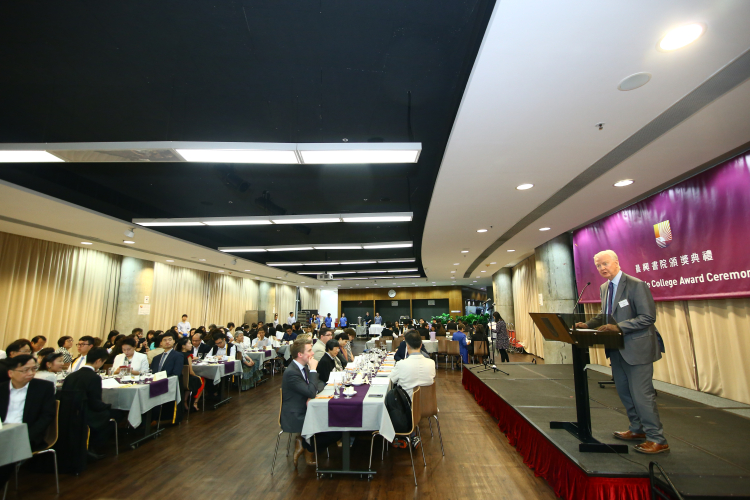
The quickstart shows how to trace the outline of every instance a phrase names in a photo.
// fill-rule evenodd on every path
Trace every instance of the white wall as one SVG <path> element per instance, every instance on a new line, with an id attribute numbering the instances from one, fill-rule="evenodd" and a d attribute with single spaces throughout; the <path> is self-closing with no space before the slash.
<path id="1" fill-rule="evenodd" d="M 339 313 L 338 308 L 338 290 L 326 290 L 321 290 L 320 307 L 319 312 L 324 318 L 329 312 L 333 318 L 338 318 Z"/>

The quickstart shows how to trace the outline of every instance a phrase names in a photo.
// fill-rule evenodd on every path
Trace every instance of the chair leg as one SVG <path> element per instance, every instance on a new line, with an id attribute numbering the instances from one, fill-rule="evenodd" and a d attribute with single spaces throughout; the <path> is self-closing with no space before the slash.
<path id="1" fill-rule="evenodd" d="M 313 435 L 313 443 L 315 454 L 316 477 L 318 477 L 318 471 L 319 467 L 318 462 L 317 439 L 315 435 Z"/>
<path id="2" fill-rule="evenodd" d="M 10 481 L 6 482 L 5 487 L 4 485 L 3 500 L 5 500 L 6 499 L 8 487 L 9 482 Z"/>
<path id="3" fill-rule="evenodd" d="M 188 394 L 187 401 L 188 405 L 187 406 L 187 410 L 186 421 L 189 422 L 189 419 L 190 411 L 192 407 L 192 392 L 189 391 Z"/>
<path id="4" fill-rule="evenodd" d="M 426 466 L 426 460 L 424 452 L 424 444 L 422 441 L 420 444 L 420 448 L 422 452 L 423 458 L 423 462 L 425 468 Z M 419 427 L 417 426 L 416 431 L 417 429 L 417 434 L 421 442 L 421 432 Z"/>
<path id="5" fill-rule="evenodd" d="M 371 440 L 371 446 L 369 460 L 368 471 L 372 471 L 372 457 L 374 444 L 374 440 L 377 434 L 373 434 Z"/>
<path id="6" fill-rule="evenodd" d="M 430 428 L 431 437 L 435 437 L 434 436 L 431 424 L 431 416 L 429 416 L 428 419 L 429 428 Z"/>
<path id="7" fill-rule="evenodd" d="M 271 475 L 273 475 L 278 449 L 279 442 L 281 434 L 284 433 L 282 429 L 278 434 L 275 449 L 272 465 Z"/>
<path id="8" fill-rule="evenodd" d="M 116 456 L 119 456 L 119 449 L 118 428 L 118 424 L 116 420 L 114 419 L 110 419 L 110 420 L 114 425 L 115 430 L 116 452 Z M 174 403 L 177 404 L 179 403 Z"/>
<path id="9" fill-rule="evenodd" d="M 57 492 L 58 496 L 60 492 L 59 487 L 59 481 L 58 468 L 56 452 L 54 449 L 50 448 L 50 450 L 49 450 L 53 455 L 54 466 L 56 483 Z"/>
<path id="10" fill-rule="evenodd" d="M 414 463 L 413 458 L 412 447 L 410 442 L 407 446 L 409 450 L 410 454 L 411 461 L 414 478 L 415 484 L 415 486 L 418 486 L 416 476 Z"/>
<path id="11" fill-rule="evenodd" d="M 287 458 L 289 456 L 290 446 L 292 435 L 292 433 L 289 433 L 289 435 L 286 454 Z"/>
<path id="12" fill-rule="evenodd" d="M 386 445 L 386 441 L 384 437 L 383 440 L 381 454 L 381 461 L 384 461 L 384 453 Z"/>

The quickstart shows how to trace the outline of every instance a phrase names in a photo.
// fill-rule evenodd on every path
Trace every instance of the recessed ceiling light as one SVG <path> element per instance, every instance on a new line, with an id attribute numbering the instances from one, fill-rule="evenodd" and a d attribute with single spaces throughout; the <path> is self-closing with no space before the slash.
<path id="1" fill-rule="evenodd" d="M 200 259 L 198 260 L 204 262 L 207 260 L 202 258 Z"/>
<path id="2" fill-rule="evenodd" d="M 123 243 L 128 244 L 135 244 L 135 242 L 130 240 L 123 240 Z"/>
<path id="3" fill-rule="evenodd" d="M 522 184 L 516 187 L 517 190 L 526 190 L 530 189 L 535 185 L 528 183 L 524 184 Z"/>
<path id="4" fill-rule="evenodd" d="M 461 253 L 467 253 L 470 251 L 468 250 L 462 250 Z"/>
<path id="5" fill-rule="evenodd" d="M 494 265 L 497 263 L 495 262 L 491 262 L 490 265 Z"/>
<path id="6" fill-rule="evenodd" d="M 430 282 L 434 284 L 437 282 Z"/>
<path id="7" fill-rule="evenodd" d="M 475 280 L 473 280 L 473 282 L 478 282 Z"/>
<path id="8" fill-rule="evenodd" d="M 223 270 L 218 270 L 219 273 L 223 273 L 225 271 Z"/>
<path id="9" fill-rule="evenodd" d="M 305 282 L 301 282 L 299 283 L 305 284 Z"/>
<path id="10" fill-rule="evenodd" d="M 477 279 L 481 278 L 479 277 L 481 276 L 476 276 Z"/>
<path id="11" fill-rule="evenodd" d="M 238 149 L 234 150 L 228 149 L 174 149 L 178 154 L 188 162 L 223 163 L 251 163 L 274 164 L 299 164 L 294 149 L 282 150 L 268 150 L 254 149 L 242 150 Z"/>
<path id="12" fill-rule="evenodd" d="M 81 244 L 86 245 L 91 245 L 94 243 L 88 242 L 81 242 Z"/>
<path id="13" fill-rule="evenodd" d="M 635 182 L 631 179 L 623 179 L 625 180 L 621 180 L 615 183 L 614 184 L 615 187 L 623 187 L 628 186 L 634 183 Z"/>
<path id="14" fill-rule="evenodd" d="M 674 29 L 661 39 L 658 46 L 661 50 L 670 51 L 681 48 L 691 43 L 700 37 L 705 31 L 705 26 L 699 23 L 695 23 Z"/>
<path id="15" fill-rule="evenodd" d="M 650 81 L 652 74 L 645 72 L 639 72 L 631 75 L 623 79 L 618 85 L 618 90 L 627 91 L 634 90 L 643 86 Z M 604 126 L 601 123 L 600 126 Z"/>
<path id="16" fill-rule="evenodd" d="M 251 270 L 249 269 L 247 269 L 243 271 L 247 272 L 251 272 Z"/>
<path id="17" fill-rule="evenodd" d="M 174 260 L 168 259 L 167 258 L 166 262 L 174 262 Z"/>
<path id="18" fill-rule="evenodd" d="M 487 229 L 478 229 L 477 232 L 480 233 L 484 233 L 488 231 Z"/>
<path id="19" fill-rule="evenodd" d="M 456 270 L 452 270 L 451 273 L 456 273 Z"/>
<path id="20" fill-rule="evenodd" d="M 507 252 L 515 252 L 515 249 L 508 249 Z"/>
<path id="21" fill-rule="evenodd" d="M 63 160 L 45 151 L 0 151 L 0 163 L 21 163 L 52 162 L 63 162 Z"/>
<path id="22" fill-rule="evenodd" d="M 452 265 L 456 266 L 461 265 L 459 263 L 455 263 Z"/>
<path id="23" fill-rule="evenodd" d="M 547 227 L 543 227 L 538 230 L 540 231 L 547 231 L 551 229 L 552 228 Z"/>
<path id="24" fill-rule="evenodd" d="M 480 271 L 483 273 L 484 273 L 487 271 L 485 270 Z"/>

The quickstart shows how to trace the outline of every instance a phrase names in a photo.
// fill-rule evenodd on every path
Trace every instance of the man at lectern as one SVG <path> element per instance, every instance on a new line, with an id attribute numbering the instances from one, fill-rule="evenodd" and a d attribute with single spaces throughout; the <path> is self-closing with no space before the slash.
<path id="1" fill-rule="evenodd" d="M 644 442 L 635 446 L 636 451 L 649 454 L 661 453 L 669 450 L 663 431 L 658 412 L 653 384 L 653 363 L 662 357 L 655 326 L 656 313 L 654 299 L 646 283 L 621 271 L 617 255 L 611 250 L 605 250 L 595 255 L 594 262 L 601 276 L 607 280 L 600 288 L 602 310 L 600 314 L 586 323 L 576 323 L 577 328 L 596 328 L 600 331 L 615 331 L 619 328 L 624 333 L 624 347 L 620 349 L 606 349 L 606 355 L 610 360 L 617 391 L 626 410 L 630 423 L 629 431 L 613 433 L 618 439 Z M 618 325 L 607 324 L 604 315 L 612 316 Z"/>

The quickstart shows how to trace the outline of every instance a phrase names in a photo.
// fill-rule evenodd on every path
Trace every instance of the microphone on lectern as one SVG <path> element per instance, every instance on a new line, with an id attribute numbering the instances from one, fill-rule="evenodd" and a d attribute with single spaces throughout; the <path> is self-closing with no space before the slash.
<path id="1" fill-rule="evenodd" d="M 576 301 L 573 308 L 573 313 L 575 313 L 576 308 L 580 301 L 582 297 L 582 296 L 586 289 L 591 283 L 590 280 L 584 287 L 581 292 Z"/>

